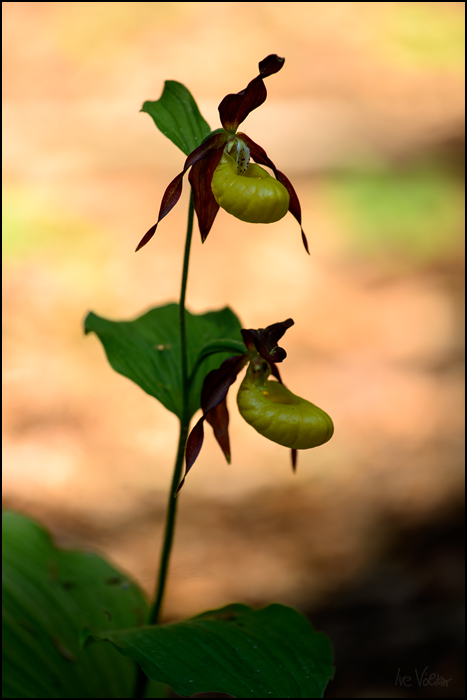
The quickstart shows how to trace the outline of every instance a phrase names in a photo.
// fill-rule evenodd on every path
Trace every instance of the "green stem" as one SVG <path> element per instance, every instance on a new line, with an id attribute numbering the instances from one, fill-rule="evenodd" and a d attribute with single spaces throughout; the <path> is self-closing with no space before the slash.
<path id="1" fill-rule="evenodd" d="M 213 341 L 205 346 L 199 355 L 195 363 L 189 376 L 189 387 L 190 387 L 202 362 L 213 354 L 224 352 L 230 352 L 233 354 L 245 354 L 245 346 L 242 342 L 229 339 L 221 339 L 217 341 Z"/>
<path id="2" fill-rule="evenodd" d="M 168 501 L 165 529 L 158 576 L 155 599 L 147 624 L 152 625 L 158 624 L 166 585 L 171 551 L 173 542 L 178 499 L 175 494 L 180 481 L 183 469 L 186 440 L 188 436 L 190 419 L 189 414 L 189 384 L 186 335 L 186 321 L 185 304 L 190 252 L 192 238 L 194 215 L 194 208 L 193 193 L 191 192 L 190 198 L 187 229 L 183 265 L 179 309 L 179 322 L 181 346 L 181 360 L 183 405 L 177 453 Z M 135 686 L 134 698 L 143 698 L 149 680 L 139 665 Z"/>
<path id="3" fill-rule="evenodd" d="M 190 198 L 186 239 L 184 255 L 179 308 L 180 336 L 181 342 L 182 385 L 183 397 L 183 414 L 182 422 L 189 422 L 188 413 L 189 408 L 188 404 L 189 398 L 189 383 L 187 361 L 186 322 L 185 304 L 189 262 L 193 228 L 194 212 L 194 205 L 193 192 L 191 191 Z"/>

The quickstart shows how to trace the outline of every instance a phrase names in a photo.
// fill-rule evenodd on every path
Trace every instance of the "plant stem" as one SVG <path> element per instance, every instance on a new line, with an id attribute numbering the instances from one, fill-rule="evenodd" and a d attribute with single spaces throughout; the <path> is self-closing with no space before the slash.
<path id="1" fill-rule="evenodd" d="M 156 596 L 147 625 L 154 625 L 158 623 L 167 578 L 169 562 L 173 541 L 178 498 L 174 495 L 179 483 L 182 471 L 185 446 L 188 434 L 188 426 L 184 426 L 180 423 L 180 431 L 177 455 L 169 496 L 163 544 L 156 590 Z"/>
<path id="2" fill-rule="evenodd" d="M 193 228 L 194 212 L 194 206 L 193 193 L 191 190 L 188 217 L 187 232 L 185 246 L 183 265 L 179 307 L 179 314 L 181 349 L 182 382 L 183 400 L 183 415 L 182 422 L 188 422 L 189 418 L 187 419 L 188 414 L 189 384 L 187 360 L 186 325 L 186 319 L 185 306 L 189 261 L 191 246 Z"/>
<path id="3" fill-rule="evenodd" d="M 158 624 L 166 585 L 170 558 L 174 535 L 178 498 L 175 494 L 182 475 L 186 442 L 188 435 L 190 419 L 189 412 L 189 384 L 186 333 L 186 321 L 185 304 L 190 252 L 192 238 L 194 215 L 194 207 L 193 194 L 191 191 L 183 265 L 179 307 L 179 325 L 180 331 L 183 404 L 177 453 L 171 485 L 169 493 L 164 535 L 155 598 L 147 624 L 152 625 Z M 139 665 L 135 686 L 134 698 L 143 698 L 145 692 L 148 679 Z"/>

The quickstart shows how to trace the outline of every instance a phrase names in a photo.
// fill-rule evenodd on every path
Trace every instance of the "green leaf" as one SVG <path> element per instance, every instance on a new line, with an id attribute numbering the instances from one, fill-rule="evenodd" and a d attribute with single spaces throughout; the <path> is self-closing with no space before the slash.
<path id="1" fill-rule="evenodd" d="M 145 101 L 141 111 L 150 114 L 159 130 L 188 156 L 210 133 L 210 127 L 202 116 L 196 103 L 189 90 L 182 84 L 176 81 L 165 81 L 163 93 L 158 101 Z"/>
<path id="2" fill-rule="evenodd" d="M 331 646 L 328 637 L 314 631 L 307 619 L 291 608 L 276 604 L 257 610 L 237 603 L 218 610 L 211 611 L 185 621 L 160 626 L 101 633 L 93 638 L 109 641 L 125 656 L 135 659 L 142 667 L 148 677 L 166 683 L 178 694 L 189 695 L 199 692 L 220 692 L 243 698 L 321 698 L 328 682 L 333 674 Z"/>
<path id="3" fill-rule="evenodd" d="M 90 312 L 85 321 L 85 333 L 95 332 L 103 344 L 109 362 L 114 370 L 134 381 L 147 393 L 157 399 L 170 411 L 181 418 L 183 405 L 180 343 L 179 334 L 179 304 L 168 304 L 151 310 L 135 320 L 125 322 L 109 321 Z M 233 312 L 227 307 L 221 310 L 198 315 L 186 312 L 188 375 L 197 365 L 197 370 L 190 387 L 189 402 L 189 417 L 199 409 L 202 384 L 207 373 L 219 367 L 222 361 L 233 354 L 229 349 L 206 358 L 202 363 L 196 362 L 199 354 L 207 344 L 221 340 L 233 340 L 241 343 L 240 322 Z"/>
<path id="4" fill-rule="evenodd" d="M 2 619 L 3 677 L 2 698 L 131 698 L 136 666 L 130 659 L 124 659 L 109 645 L 94 645 L 83 649 L 82 642 L 89 632 L 113 631 L 141 625 L 147 617 L 147 604 L 137 586 L 95 554 L 60 550 L 55 547 L 46 532 L 29 519 L 10 511 L 2 514 L 3 606 Z M 159 697 L 157 691 L 154 687 L 152 697 Z"/>

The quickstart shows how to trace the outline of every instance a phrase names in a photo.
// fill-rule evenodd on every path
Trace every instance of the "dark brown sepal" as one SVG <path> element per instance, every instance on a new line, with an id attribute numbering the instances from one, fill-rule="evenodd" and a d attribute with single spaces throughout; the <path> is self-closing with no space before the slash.
<path id="1" fill-rule="evenodd" d="M 158 224 L 171 210 L 176 204 L 181 196 L 183 183 L 183 177 L 186 170 L 183 170 L 182 173 L 178 174 L 168 186 L 163 196 L 157 222 L 148 230 L 139 243 L 134 252 L 136 252 L 148 243 L 155 234 Z"/>
<path id="2" fill-rule="evenodd" d="M 194 164 L 189 174 L 189 180 L 193 190 L 194 200 L 194 205 L 197 216 L 202 242 L 204 243 L 210 231 L 219 209 L 219 206 L 215 199 L 212 191 L 211 184 L 214 172 L 218 165 L 223 153 L 223 146 L 222 146 L 210 156 L 201 160 Z"/>
<path id="3" fill-rule="evenodd" d="M 185 475 L 178 488 L 176 493 L 179 492 L 189 471 L 199 455 L 204 439 L 204 431 L 203 424 L 209 413 L 212 422 L 216 423 L 216 416 L 212 410 L 225 401 L 229 388 L 235 381 L 238 374 L 249 360 L 249 356 L 246 354 L 233 356 L 224 361 L 219 368 L 208 373 L 204 381 L 201 400 L 203 415 L 196 424 L 188 437 L 185 454 Z M 227 424 L 221 410 L 218 415 L 222 418 L 217 427 L 220 432 L 226 431 L 228 440 Z M 223 438 L 223 443 L 218 440 L 223 452 L 227 455 L 223 447 L 228 443 Z M 217 439 L 216 429 L 213 430 Z"/>
<path id="4" fill-rule="evenodd" d="M 212 426 L 215 438 L 220 446 L 228 464 L 231 462 L 231 455 L 229 435 L 228 430 L 229 416 L 226 399 L 206 414 L 206 421 Z"/>
<path id="5" fill-rule="evenodd" d="M 262 60 L 259 64 L 260 74 L 250 82 L 245 89 L 237 93 L 227 95 L 221 102 L 218 108 L 222 125 L 229 132 L 235 133 L 238 127 L 252 111 L 265 102 L 267 94 L 263 79 L 279 71 L 284 65 L 285 59 L 273 54 Z"/>

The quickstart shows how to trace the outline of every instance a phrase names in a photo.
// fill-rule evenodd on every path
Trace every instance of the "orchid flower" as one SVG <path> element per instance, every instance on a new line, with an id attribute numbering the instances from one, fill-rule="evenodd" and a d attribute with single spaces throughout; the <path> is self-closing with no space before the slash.
<path id="1" fill-rule="evenodd" d="M 237 394 L 237 404 L 241 415 L 255 430 L 265 437 L 292 450 L 292 468 L 296 470 L 297 449 L 307 449 L 324 444 L 333 436 L 334 425 L 328 414 L 310 402 L 294 394 L 283 385 L 277 364 L 285 359 L 287 352 L 276 343 L 294 323 L 292 319 L 270 325 L 264 329 L 242 329 L 241 333 L 247 352 L 227 358 L 219 368 L 208 373 L 205 378 L 201 395 L 201 406 L 203 414 L 192 430 L 187 440 L 185 456 L 185 475 L 176 492 L 180 490 L 188 473 L 198 456 L 204 441 L 204 420 L 211 424 L 216 438 L 229 464 L 231 459 L 230 443 L 228 429 L 229 417 L 226 400 L 228 391 L 242 369 L 248 364 L 247 371 Z M 267 380 L 270 373 L 277 381 Z"/>
<path id="2" fill-rule="evenodd" d="M 252 223 L 270 223 L 277 221 L 290 211 L 300 225 L 303 244 L 309 254 L 308 244 L 301 224 L 301 207 L 296 192 L 287 177 L 277 169 L 263 148 L 244 133 L 237 133 L 238 128 L 251 112 L 265 102 L 267 94 L 264 78 L 276 73 L 283 67 L 285 59 L 272 54 L 259 63 L 259 75 L 250 82 L 243 91 L 225 96 L 218 107 L 222 128 L 212 132 L 187 158 L 182 172 L 177 175 L 168 186 L 163 196 L 157 222 L 145 234 L 135 250 L 142 248 L 154 235 L 159 223 L 177 203 L 182 193 L 183 176 L 190 168 L 189 179 L 193 191 L 195 211 L 198 219 L 202 242 L 206 241 L 220 206 L 237 218 Z M 270 175 L 261 165 L 265 165 L 273 170 L 275 178 Z"/>

